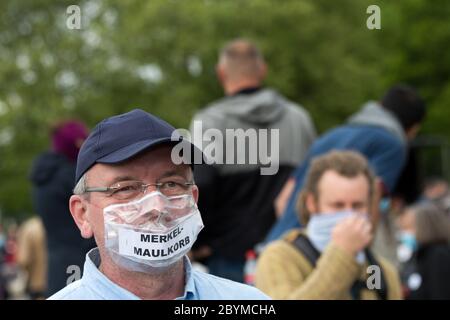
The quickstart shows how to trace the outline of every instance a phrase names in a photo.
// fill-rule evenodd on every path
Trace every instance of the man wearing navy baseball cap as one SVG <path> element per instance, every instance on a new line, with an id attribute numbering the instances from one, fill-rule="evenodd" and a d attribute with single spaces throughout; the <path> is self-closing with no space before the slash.
<path id="1" fill-rule="evenodd" d="M 200 192 L 194 183 L 191 163 L 174 161 L 172 149 L 179 143 L 189 143 L 177 138 L 176 129 L 164 121 L 142 110 L 136 109 L 126 113 L 105 119 L 96 126 L 82 146 L 78 156 L 76 172 L 76 185 L 69 204 L 71 213 L 84 239 L 94 237 L 98 247 L 87 253 L 82 278 L 72 283 L 54 295 L 49 299 L 241 299 L 269 299 L 255 288 L 193 270 L 187 255 L 203 226 L 201 216 L 196 204 Z"/>

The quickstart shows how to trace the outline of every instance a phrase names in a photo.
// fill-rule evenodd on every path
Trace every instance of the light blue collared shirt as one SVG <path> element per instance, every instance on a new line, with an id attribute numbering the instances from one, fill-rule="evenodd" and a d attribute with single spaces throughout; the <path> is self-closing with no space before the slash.
<path id="1" fill-rule="evenodd" d="M 139 300 L 140 298 L 127 290 L 114 283 L 99 271 L 100 259 L 98 248 L 94 248 L 87 254 L 82 278 L 70 284 L 50 297 L 51 300 Z M 193 269 L 188 258 L 184 257 L 186 277 L 186 283 L 183 297 L 182 295 L 175 300 L 266 300 L 270 298 L 259 290 L 253 287 L 208 274 Z"/>

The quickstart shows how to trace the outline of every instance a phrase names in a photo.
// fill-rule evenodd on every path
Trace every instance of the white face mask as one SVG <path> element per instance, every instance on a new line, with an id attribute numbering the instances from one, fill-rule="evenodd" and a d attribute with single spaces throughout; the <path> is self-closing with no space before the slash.
<path id="1" fill-rule="evenodd" d="M 105 247 L 115 263 L 127 270 L 141 272 L 155 272 L 159 269 L 171 266 L 182 258 L 191 248 L 203 226 L 202 220 L 198 209 L 192 196 L 187 195 L 167 197 L 159 192 L 153 192 L 140 199 L 126 203 L 110 205 L 104 209 L 105 235 Z"/>

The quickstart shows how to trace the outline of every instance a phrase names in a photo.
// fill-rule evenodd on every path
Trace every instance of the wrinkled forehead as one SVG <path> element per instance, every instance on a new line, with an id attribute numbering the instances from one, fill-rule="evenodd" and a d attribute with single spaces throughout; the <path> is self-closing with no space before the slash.
<path id="1" fill-rule="evenodd" d="M 190 166 L 186 164 L 176 165 L 171 158 L 172 146 L 160 146 L 144 152 L 126 161 L 115 164 L 109 164 L 97 163 L 89 170 L 87 178 L 91 182 L 100 182 L 107 183 L 116 180 L 120 177 L 123 178 L 118 180 L 136 180 L 152 182 L 165 177 L 175 176 L 179 176 L 192 181 L 192 171 Z"/>

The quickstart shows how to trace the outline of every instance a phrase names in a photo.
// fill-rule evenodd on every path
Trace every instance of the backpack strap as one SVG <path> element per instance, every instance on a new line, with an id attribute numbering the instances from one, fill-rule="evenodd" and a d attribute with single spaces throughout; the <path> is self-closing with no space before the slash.
<path id="1" fill-rule="evenodd" d="M 372 253 L 369 249 L 365 249 L 365 254 L 369 265 L 375 265 L 379 267 L 380 269 L 380 287 L 379 289 L 375 289 L 378 296 L 380 300 L 387 300 L 388 296 L 388 288 L 385 276 L 382 268 L 380 263 L 376 260 Z"/>
<path id="2" fill-rule="evenodd" d="M 350 295 L 351 295 L 353 300 L 360 300 L 361 298 L 361 291 L 365 289 L 366 289 L 366 284 L 363 280 L 357 279 L 352 285 L 352 286 L 350 289 Z"/>
<path id="3" fill-rule="evenodd" d="M 298 236 L 292 243 L 295 248 L 303 254 L 308 261 L 312 266 L 314 268 L 321 254 L 320 253 L 312 244 L 310 240 L 303 234 L 299 234 Z"/>

